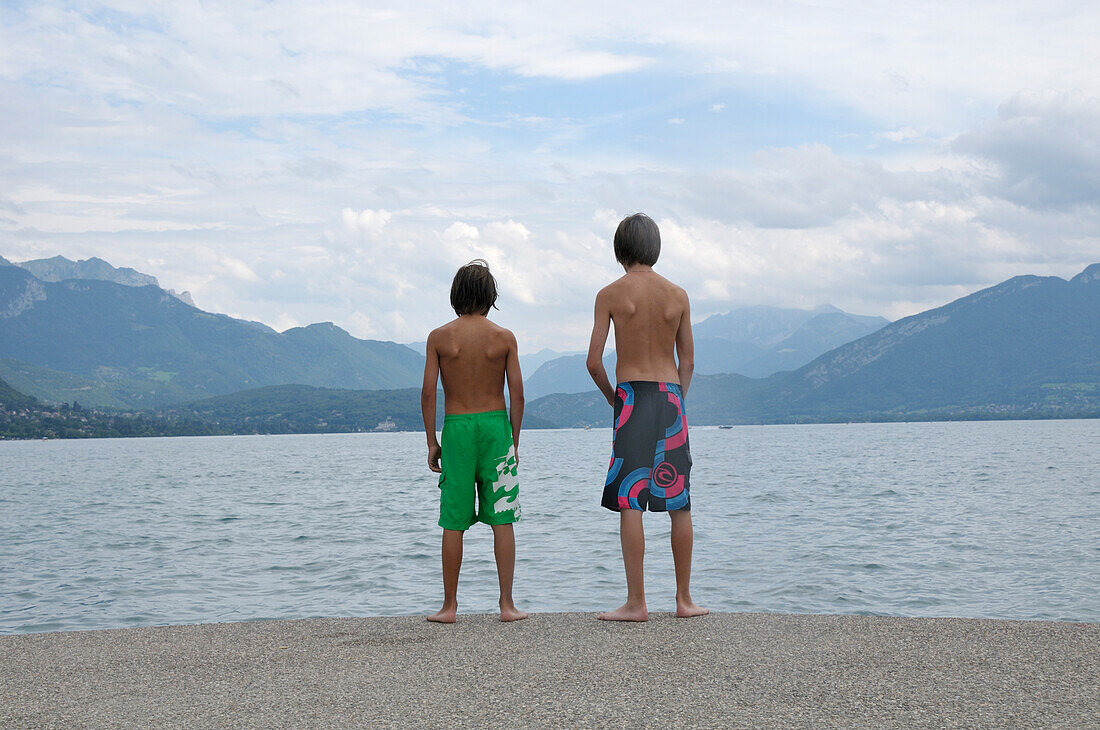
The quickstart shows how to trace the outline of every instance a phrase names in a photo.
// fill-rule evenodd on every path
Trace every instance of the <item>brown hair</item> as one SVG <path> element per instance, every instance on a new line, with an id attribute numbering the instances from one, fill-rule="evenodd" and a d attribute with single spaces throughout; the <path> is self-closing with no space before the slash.
<path id="1" fill-rule="evenodd" d="M 450 294 L 450 303 L 459 316 L 477 313 L 486 316 L 490 308 L 496 308 L 497 292 L 496 281 L 489 269 L 487 262 L 481 259 L 476 259 L 459 268 L 454 277 Z"/>
<path id="2" fill-rule="evenodd" d="M 635 264 L 652 265 L 656 263 L 660 254 L 661 244 L 659 228 L 653 220 L 643 213 L 637 213 L 622 219 L 614 235 L 614 251 L 617 262 L 625 266 Z"/>

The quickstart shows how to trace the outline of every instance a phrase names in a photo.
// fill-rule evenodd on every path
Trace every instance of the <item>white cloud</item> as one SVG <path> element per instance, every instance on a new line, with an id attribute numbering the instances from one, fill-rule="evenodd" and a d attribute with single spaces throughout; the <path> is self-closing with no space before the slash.
<path id="1" fill-rule="evenodd" d="M 277 316 L 272 320 L 271 325 L 274 329 L 280 332 L 285 332 L 286 330 L 301 326 L 301 322 L 295 317 L 289 313 L 283 312 Z"/>
<path id="2" fill-rule="evenodd" d="M 230 257 L 222 257 L 219 262 L 222 269 L 233 277 L 246 282 L 258 282 L 260 279 L 247 264 L 240 260 Z"/>
<path id="3" fill-rule="evenodd" d="M 952 146 L 956 151 L 982 158 L 993 167 L 986 187 L 990 193 L 1024 206 L 1041 207 L 1056 205 L 1100 207 L 1100 96 L 1087 96 L 1077 92 L 1020 92 L 999 105 L 997 118 L 982 125 L 981 129 L 959 136 Z"/>
<path id="4" fill-rule="evenodd" d="M 362 336 L 414 341 L 449 315 L 446 293 L 455 267 L 479 255 L 489 260 L 502 283 L 501 319 L 533 347 L 583 348 L 594 291 L 618 273 L 610 241 L 620 216 L 642 208 L 660 221 L 666 244 L 660 267 L 690 289 L 698 315 L 756 302 L 809 306 L 829 302 L 851 310 L 900 316 L 1021 272 L 1069 275 L 1095 258 L 1100 227 L 1100 86 L 1096 7 L 1085 4 L 1038 11 L 1011 3 L 941 3 L 928 6 L 803 4 L 707 5 L 558 3 L 551 11 L 495 1 L 467 7 L 433 2 L 384 9 L 278 1 L 259 4 L 137 4 L 119 1 L 88 8 L 59 1 L 0 7 L 0 256 L 96 256 L 155 274 L 165 286 L 190 290 L 205 308 L 235 312 L 279 326 L 331 320 Z M 781 113 L 783 134 L 760 144 L 743 102 Z M 691 118 L 690 135 L 667 126 Z M 663 84 L 676 90 L 657 107 Z"/>
<path id="5" fill-rule="evenodd" d="M 905 142 L 918 139 L 923 136 L 921 132 L 909 126 L 905 126 L 891 131 L 880 133 L 879 136 L 884 139 L 895 142 Z"/>
<path id="6" fill-rule="evenodd" d="M 450 241 L 475 240 L 480 239 L 480 233 L 476 227 L 457 220 L 449 226 L 443 233 L 443 239 Z"/>
<path id="7" fill-rule="evenodd" d="M 373 238 L 379 237 L 386 225 L 392 217 L 391 213 L 383 209 L 374 210 L 365 209 L 358 212 L 346 207 L 342 212 L 342 221 L 347 231 L 363 233 Z"/>

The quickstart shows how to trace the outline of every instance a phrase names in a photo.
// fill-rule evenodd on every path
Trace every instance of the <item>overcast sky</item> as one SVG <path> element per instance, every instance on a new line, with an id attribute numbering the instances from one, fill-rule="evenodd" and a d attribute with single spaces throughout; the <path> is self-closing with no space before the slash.
<path id="1" fill-rule="evenodd" d="M 695 319 L 750 303 L 806 307 L 830 303 L 849 311 L 898 319 L 1023 272 L 1068 277 L 1100 258 L 1100 12 L 1096 2 L 840 3 L 515 3 L 410 2 L 367 10 L 361 2 L 5 2 L 0 5 L 0 257 L 96 256 L 155 275 L 165 287 L 191 290 L 199 307 L 265 322 L 279 329 L 330 320 L 360 337 L 415 341 L 451 316 L 447 294 L 455 267 L 477 256 L 489 260 L 503 291 L 496 320 L 517 330 L 523 350 L 584 348 L 595 291 L 618 274 L 609 240 L 620 217 L 642 209 L 660 223 L 665 247 L 657 269 L 689 289 Z"/>

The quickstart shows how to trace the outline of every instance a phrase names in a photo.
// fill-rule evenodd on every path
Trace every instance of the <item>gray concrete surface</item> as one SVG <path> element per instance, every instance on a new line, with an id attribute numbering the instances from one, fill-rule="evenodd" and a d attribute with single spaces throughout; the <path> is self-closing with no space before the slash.
<path id="1" fill-rule="evenodd" d="M 505 625 L 488 616 L 463 615 L 454 626 L 433 625 L 420 618 L 354 618 L 199 625 L 3 636 L 0 641 L 0 728 L 207 727 L 211 728 L 502 727 L 1100 727 L 1100 625 L 948 619 L 722 614 L 687 621 L 656 613 L 648 624 L 608 624 L 589 614 L 535 614 L 527 621 Z"/>

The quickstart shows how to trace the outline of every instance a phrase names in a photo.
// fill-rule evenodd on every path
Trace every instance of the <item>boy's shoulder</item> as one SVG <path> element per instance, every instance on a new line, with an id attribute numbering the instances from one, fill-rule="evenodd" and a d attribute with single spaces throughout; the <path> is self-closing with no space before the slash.
<path id="1" fill-rule="evenodd" d="M 515 342 L 516 338 L 513 332 L 507 328 L 493 322 L 486 320 L 492 329 L 493 333 L 498 337 L 509 342 Z"/>
<path id="2" fill-rule="evenodd" d="M 437 327 L 430 331 L 427 338 L 429 342 L 454 331 L 457 321 L 458 320 L 453 320 Z"/>
<path id="3" fill-rule="evenodd" d="M 472 337 L 483 337 L 488 336 L 494 338 L 505 339 L 512 342 L 516 339 L 512 331 L 485 318 L 473 323 L 465 322 L 457 318 L 432 330 L 428 336 L 428 343 Z"/>
<path id="4" fill-rule="evenodd" d="M 635 291 L 636 280 L 632 279 L 630 274 L 625 274 L 603 287 L 597 294 L 597 298 L 613 298 L 624 295 L 629 292 Z M 678 297 L 687 298 L 686 290 L 663 276 L 653 271 L 654 276 L 645 284 L 649 287 L 661 290 Z"/>
<path id="5" fill-rule="evenodd" d="M 656 275 L 656 285 L 672 296 L 684 300 L 688 297 L 685 289 L 674 282 L 658 274 Z"/>
<path id="6" fill-rule="evenodd" d="M 624 275 L 601 288 L 597 293 L 597 299 L 601 298 L 605 299 L 616 296 L 621 292 L 625 291 L 628 284 L 628 277 Z"/>

